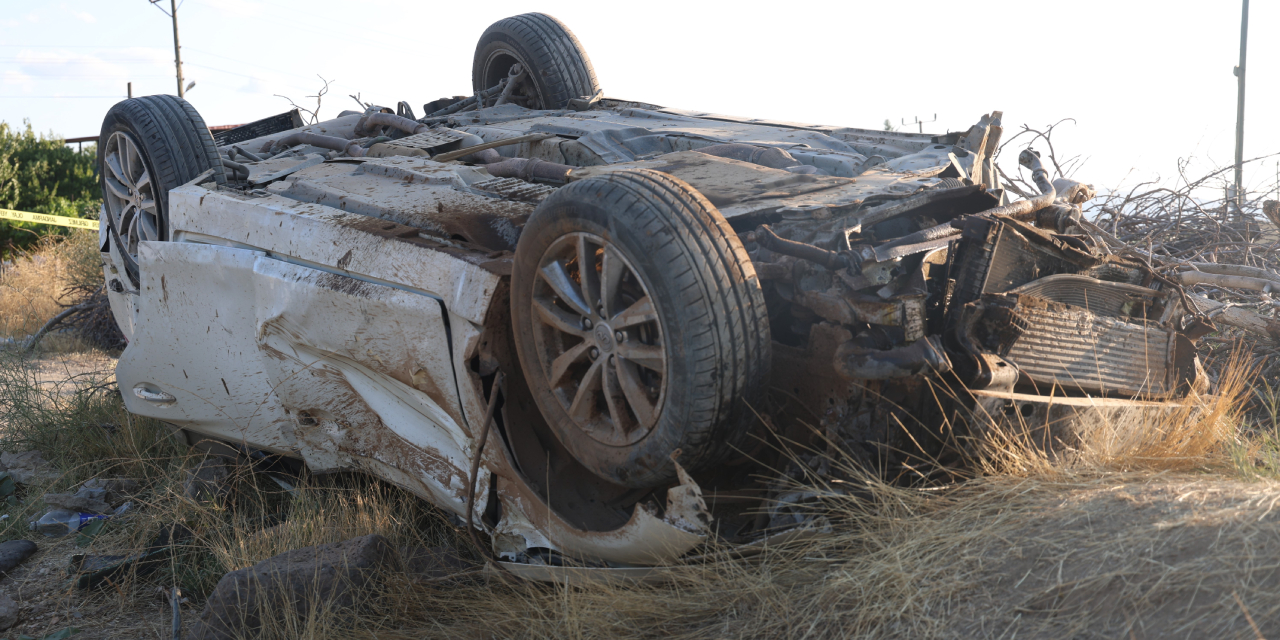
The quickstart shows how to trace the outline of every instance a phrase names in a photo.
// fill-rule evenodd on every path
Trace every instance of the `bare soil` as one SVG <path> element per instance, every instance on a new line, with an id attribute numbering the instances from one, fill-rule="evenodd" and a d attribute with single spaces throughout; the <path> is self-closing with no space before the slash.
<path id="1" fill-rule="evenodd" d="M 1127 638 L 1235 638 L 1280 637 L 1280 509 L 1280 484 L 1269 481 L 1248 483 L 1210 476 L 1159 476 L 1152 478 L 1100 478 L 1036 498 L 1017 510 L 1023 524 L 1009 529 L 968 562 L 976 566 L 973 589 L 955 611 L 956 637 Z"/>
<path id="2" fill-rule="evenodd" d="M 903 603 L 902 612 L 925 612 L 930 621 L 903 620 L 901 624 L 877 625 L 871 637 L 1008 638 L 1280 638 L 1280 483 L 1269 480 L 1243 481 L 1225 466 L 1220 472 L 1177 473 L 1105 471 L 1030 478 L 986 477 L 938 496 L 936 503 L 904 519 L 896 533 L 872 532 L 847 547 L 849 554 L 877 552 L 890 559 L 902 548 L 901 580 L 912 582 L 928 603 Z M 40 551 L 0 580 L 0 590 L 20 603 L 21 623 L 0 637 L 26 634 L 37 637 L 71 626 L 81 629 L 75 639 L 170 638 L 172 611 L 162 594 L 137 587 L 127 592 L 76 590 L 66 570 L 77 553 L 122 553 L 129 550 L 78 549 L 74 537 L 51 539 L 32 533 Z M 499 596 L 476 595 L 468 600 L 484 611 L 483 624 L 422 628 L 377 637 L 501 637 L 525 623 L 511 620 L 525 605 L 494 606 L 491 597 L 522 598 L 508 589 Z M 58 387 L 71 379 L 102 376 L 114 362 L 101 354 L 56 354 L 33 363 L 42 384 Z M 584 607 L 570 626 L 581 637 L 617 637 L 617 617 L 605 627 L 603 610 L 592 630 L 591 607 L 603 605 L 589 598 L 565 600 L 566 607 Z M 820 608 L 834 613 L 831 625 L 815 619 L 806 637 L 846 637 L 838 612 L 860 603 L 836 590 Z M 871 584 L 854 558 L 828 558 L 826 581 Z M 944 565 L 927 574 L 906 557 L 929 545 Z M 519 632 L 530 637 L 554 637 L 558 621 L 544 612 L 541 620 Z M 185 629 L 204 605 L 194 598 L 181 608 Z M 729 631 L 724 611 L 707 610 L 708 624 Z M 637 599 L 655 595 L 639 589 L 634 593 L 614 592 L 610 598 Z M 717 637 L 707 626 L 690 637 Z M 708 590 L 726 590 L 732 585 L 708 584 Z M 925 580 L 949 583 L 942 590 Z M 623 601 L 615 601 L 618 611 L 629 610 Z"/>
<path id="3" fill-rule="evenodd" d="M 72 352 L 48 354 L 29 362 L 38 383 L 47 391 L 55 391 L 60 395 L 72 395 L 87 384 L 104 384 L 113 381 L 116 358 L 99 351 L 76 351 Z"/>
<path id="4" fill-rule="evenodd" d="M 76 546 L 76 536 L 50 539 L 33 531 L 29 538 L 37 543 L 39 550 L 25 562 L 0 580 L 0 592 L 7 594 L 20 604 L 21 622 L 8 632 L 0 632 L 0 637 L 15 637 L 24 634 L 38 638 L 73 626 L 81 631 L 73 636 L 77 640 L 96 640 L 156 638 L 168 640 L 172 638 L 172 608 L 161 592 L 156 590 L 154 597 L 141 597 L 136 593 L 119 593 L 107 588 L 88 592 L 76 589 L 67 571 L 73 555 L 87 553 L 95 554 L 112 553 L 101 549 L 83 549 Z M 199 614 L 199 608 L 189 602 L 182 607 L 183 632 Z"/>

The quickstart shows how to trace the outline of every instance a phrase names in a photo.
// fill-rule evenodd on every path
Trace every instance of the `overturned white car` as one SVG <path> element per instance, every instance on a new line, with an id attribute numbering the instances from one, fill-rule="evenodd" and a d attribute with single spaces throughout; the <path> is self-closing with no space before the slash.
<path id="1" fill-rule="evenodd" d="M 495 555 L 513 566 L 623 567 L 667 563 L 712 537 L 745 543 L 802 524 L 788 475 L 835 472 L 779 454 L 780 443 L 820 442 L 890 476 L 946 452 L 950 431 L 973 417 L 1016 421 L 1059 443 L 1092 412 L 1157 407 L 1202 383 L 1193 345 L 1203 326 L 1182 302 L 1181 291 L 1141 262 L 1105 252 L 1081 227 L 1079 207 L 1090 188 L 1070 181 L 1049 182 L 1034 152 L 1022 154 L 1043 194 L 1009 204 L 991 162 L 1001 131 L 998 111 L 966 131 L 938 136 L 745 119 L 602 97 L 589 59 L 569 30 L 548 15 L 524 14 L 491 25 L 476 48 L 472 96 L 434 100 L 420 119 L 409 105 L 375 107 L 304 127 L 293 112 L 212 136 L 189 103 L 168 95 L 119 102 L 106 116 L 99 145 L 106 212 L 100 233 L 112 308 L 129 342 L 116 371 L 128 408 L 203 436 L 302 460 L 314 472 L 362 470 L 407 488 L 490 534 Z"/>

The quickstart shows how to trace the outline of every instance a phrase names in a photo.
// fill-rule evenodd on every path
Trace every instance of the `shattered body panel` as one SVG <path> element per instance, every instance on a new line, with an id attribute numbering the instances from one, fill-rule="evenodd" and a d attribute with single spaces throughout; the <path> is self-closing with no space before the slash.
<path id="1" fill-rule="evenodd" d="M 935 428 L 959 416 L 1015 414 L 1043 422 L 1047 439 L 1069 448 L 1083 414 L 1159 409 L 1204 382 L 1194 358 L 1194 311 L 1143 263 L 1108 253 L 1080 226 L 1078 203 L 1056 198 L 1052 185 L 1038 198 L 1009 204 L 991 163 L 1000 135 L 1000 112 L 985 115 L 969 131 L 937 136 L 751 120 L 603 98 L 583 110 L 535 110 L 504 103 L 379 129 L 369 123 L 392 110 L 375 107 L 312 126 L 238 141 L 219 150 L 246 172 L 221 185 L 208 174 L 169 192 L 169 240 L 140 243 L 137 285 L 111 288 L 112 309 L 130 341 L 116 371 L 128 409 L 206 436 L 301 459 L 316 472 L 364 471 L 396 483 L 489 532 L 498 558 L 514 564 L 626 568 L 667 563 L 700 545 L 714 529 L 725 539 L 747 543 L 795 525 L 786 506 L 806 499 L 760 477 L 788 474 L 786 459 L 768 459 L 767 446 L 715 469 L 688 473 L 676 463 L 678 481 L 637 491 L 598 478 L 567 454 L 535 407 L 513 350 L 509 295 L 514 252 L 525 223 L 544 199 L 562 185 L 616 171 L 646 169 L 679 178 L 706 198 L 739 236 L 763 289 L 773 340 L 773 387 L 801 418 L 761 427 L 759 440 L 808 437 L 802 424 L 820 429 L 828 441 L 890 476 L 910 466 L 913 455 L 934 456 L 946 438 Z M 502 398 L 486 447 L 479 440 L 493 393 Z M 107 278 L 122 281 L 130 275 L 118 255 L 106 254 Z M 479 454 L 474 486 L 468 469 Z M 1025 164 L 1044 173 L 1030 153 Z"/>

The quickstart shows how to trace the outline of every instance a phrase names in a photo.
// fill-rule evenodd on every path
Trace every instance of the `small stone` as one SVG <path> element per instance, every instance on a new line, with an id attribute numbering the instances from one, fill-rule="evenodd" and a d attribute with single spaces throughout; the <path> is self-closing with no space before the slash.
<path id="1" fill-rule="evenodd" d="M 13 480 L 19 484 L 29 484 L 39 481 L 55 479 L 59 475 L 43 457 L 42 451 L 37 450 L 16 453 L 0 452 L 0 470 L 8 471 Z"/>
<path id="2" fill-rule="evenodd" d="M 0 632 L 6 631 L 17 624 L 19 617 L 19 608 L 17 604 L 8 594 L 0 593 Z"/>
<path id="3" fill-rule="evenodd" d="M 83 488 L 74 494 L 66 493 L 48 493 L 43 495 L 43 501 L 54 508 L 77 512 L 100 514 L 108 513 L 111 509 L 111 505 Z M 102 491 L 98 491 L 99 496 Z"/>
<path id="4" fill-rule="evenodd" d="M 125 478 L 117 478 L 103 479 L 95 478 L 82 483 L 81 491 L 100 491 L 104 492 L 102 499 L 113 507 L 120 505 L 134 496 L 140 489 L 139 483 L 133 479 Z"/>
<path id="5" fill-rule="evenodd" d="M 187 640 L 229 640 L 242 637 L 257 637 L 267 619 L 288 616 L 304 617 L 314 607 L 330 607 L 338 610 L 350 608 L 358 602 L 379 571 L 394 566 L 396 551 L 384 537 L 375 534 L 336 543 L 293 550 L 269 559 L 254 566 L 228 573 L 219 581 L 200 616 L 187 635 Z"/>
<path id="6" fill-rule="evenodd" d="M 220 458 L 210 458 L 202 461 L 196 466 L 187 470 L 187 478 L 184 485 L 185 495 L 189 498 L 198 502 L 210 502 L 223 500 L 230 493 L 230 469 L 228 464 Z"/>
<path id="7" fill-rule="evenodd" d="M 6 573 L 10 571 L 33 554 L 38 548 L 35 542 L 27 540 L 12 540 L 0 544 L 0 574 Z"/>

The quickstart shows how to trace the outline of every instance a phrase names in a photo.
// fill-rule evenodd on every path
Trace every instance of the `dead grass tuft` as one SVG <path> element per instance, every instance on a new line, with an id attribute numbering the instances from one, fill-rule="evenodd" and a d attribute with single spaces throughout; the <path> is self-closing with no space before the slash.
<path id="1" fill-rule="evenodd" d="M 825 496 L 826 507 L 835 515 L 832 532 L 805 541 L 780 546 L 744 560 L 721 548 L 702 561 L 668 569 L 660 586 L 477 585 L 414 592 L 402 608 L 420 612 L 397 630 L 364 634 L 371 638 L 778 638 L 1171 637 L 1234 637 L 1251 629 L 1232 595 L 1236 593 L 1268 635 L 1280 631 L 1279 578 L 1271 558 L 1280 550 L 1274 531 L 1276 484 L 1262 486 L 1178 475 L 1132 473 L 1051 481 L 1035 478 L 982 478 L 942 492 L 924 492 L 866 482 L 871 497 Z"/>
<path id="2" fill-rule="evenodd" d="M 1019 417 L 1014 428 L 987 427 L 967 443 L 971 454 L 970 464 L 985 475 L 1008 475 L 1026 477 L 1057 477 L 1063 474 L 1098 473 L 1137 471 L 1192 471 L 1232 465 L 1232 453 L 1242 442 L 1240 428 L 1245 420 L 1248 401 L 1253 393 L 1253 369 L 1247 358 L 1239 354 L 1226 365 L 1212 393 L 1192 393 L 1172 406 L 1152 404 L 1149 409 L 1124 413 L 1098 410 L 1098 421 L 1081 434 L 1080 440 L 1065 446 L 1059 442 L 1046 443 L 1044 434 L 1053 425 L 1031 424 Z"/>
<path id="3" fill-rule="evenodd" d="M 658 571 L 655 584 L 537 584 L 470 575 L 451 581 L 420 581 L 392 572 L 350 609 L 313 607 L 301 616 L 280 616 L 254 636 L 261 638 L 837 638 L 1255 637 L 1249 618 L 1267 638 L 1280 634 L 1280 536 L 1280 486 L 1257 461 L 1278 451 L 1257 424 L 1242 432 L 1238 412 L 1249 375 L 1242 365 L 1223 377 L 1215 395 L 1195 397 L 1178 410 L 1152 415 L 1151 437 L 1125 437 L 1122 424 L 1103 425 L 1068 455 L 1050 457 L 1018 433 L 992 433 L 984 448 L 974 448 L 977 475 L 955 484 L 903 487 L 869 476 L 850 461 L 836 460 L 844 480 L 809 486 L 824 520 L 809 534 L 751 551 L 710 543 L 695 559 Z M 444 546 L 471 553 L 465 538 L 437 511 L 402 489 L 351 475 L 287 478 L 288 488 L 247 463 L 236 466 L 229 498 L 204 505 L 185 497 L 185 470 L 204 456 L 176 440 L 162 424 L 130 416 L 93 375 L 80 375 L 60 387 L 38 383 L 39 365 L 12 354 L 0 362 L 0 447 L 43 449 L 62 477 L 26 491 L 0 528 L 4 538 L 26 536 L 25 521 L 44 510 L 37 497 L 45 490 L 65 489 L 93 476 L 124 475 L 144 481 L 133 516 L 115 521 L 85 550 L 72 541 L 42 542 L 42 559 L 75 552 L 127 554 L 143 550 L 161 528 L 179 522 L 195 533 L 149 575 L 128 574 L 112 588 L 84 594 L 51 577 L 63 620 L 72 609 L 124 611 L 127 619 L 88 637 L 152 637 L 166 634 L 169 606 L 156 600 L 155 588 L 178 585 L 194 603 L 182 612 L 189 625 L 221 575 L 293 549 L 379 532 L 399 548 Z"/>
<path id="4" fill-rule="evenodd" d="M 18 341 L 33 334 L 51 318 L 61 311 L 65 292 L 74 287 L 100 284 L 103 279 L 96 232 L 79 230 L 65 236 L 45 236 L 31 250 L 17 254 L 11 262 L 6 262 L 0 270 L 0 340 L 11 338 Z M 48 337 L 42 346 L 45 351 L 64 352 L 77 351 L 87 347 L 78 338 L 69 334 L 56 334 Z"/>

